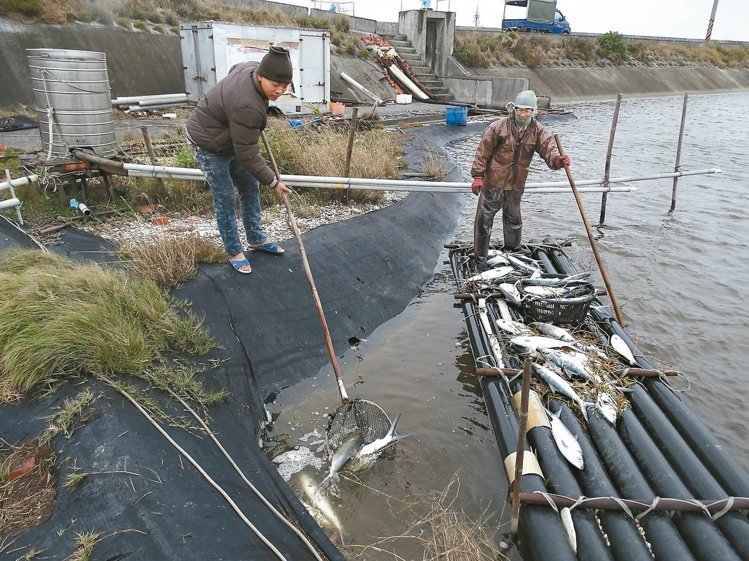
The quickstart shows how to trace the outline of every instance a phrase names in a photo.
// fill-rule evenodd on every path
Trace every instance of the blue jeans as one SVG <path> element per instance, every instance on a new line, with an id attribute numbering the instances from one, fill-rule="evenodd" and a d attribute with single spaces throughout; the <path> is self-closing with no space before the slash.
<path id="1" fill-rule="evenodd" d="M 234 155 L 222 155 L 198 148 L 196 154 L 197 161 L 209 184 L 213 199 L 217 223 L 226 253 L 232 257 L 244 251 L 238 232 L 236 208 L 236 194 L 239 193 L 241 216 L 248 243 L 255 246 L 266 240 L 266 235 L 261 226 L 261 212 L 259 188 L 259 182 L 237 159 Z"/>

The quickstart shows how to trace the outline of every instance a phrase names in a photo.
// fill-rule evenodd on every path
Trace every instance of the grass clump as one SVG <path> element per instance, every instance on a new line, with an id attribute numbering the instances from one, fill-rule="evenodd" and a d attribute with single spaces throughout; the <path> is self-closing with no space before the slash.
<path id="1" fill-rule="evenodd" d="M 36 18 L 42 14 L 43 6 L 41 0 L 5 0 L 0 5 L 0 16 L 4 16 L 13 19 L 19 19 Z"/>
<path id="2" fill-rule="evenodd" d="M 627 46 L 621 34 L 617 32 L 610 31 L 598 37 L 596 41 L 597 50 L 601 56 L 616 64 L 623 62 L 627 58 L 628 52 Z"/>
<path id="3" fill-rule="evenodd" d="M 169 354 L 180 352 L 203 354 L 210 349 L 212 342 L 194 315 L 179 309 L 177 302 L 166 295 L 153 282 L 134 279 L 125 272 L 89 264 L 76 264 L 66 259 L 39 250 L 15 250 L 4 253 L 0 262 L 0 291 L 5 297 L 0 304 L 0 384 L 22 393 L 43 384 L 63 380 L 84 373 L 103 378 L 127 375 L 144 378 L 148 370 Z"/>
<path id="4" fill-rule="evenodd" d="M 193 235 L 172 239 L 155 239 L 148 244 L 132 243 L 124 245 L 119 251 L 129 260 L 128 264 L 138 278 L 149 280 L 164 288 L 174 288 L 194 276 L 197 271 L 197 263 L 203 262 L 214 263 L 223 262 L 226 258 L 223 249 L 197 236 Z"/>

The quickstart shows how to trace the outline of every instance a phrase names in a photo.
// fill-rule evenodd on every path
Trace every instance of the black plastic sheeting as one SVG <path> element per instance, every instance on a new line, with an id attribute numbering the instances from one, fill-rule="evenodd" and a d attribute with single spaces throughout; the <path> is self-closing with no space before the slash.
<path id="1" fill-rule="evenodd" d="M 269 560 L 278 558 L 241 521 L 225 501 L 125 398 L 103 384 L 88 380 L 83 384 L 66 384 L 50 397 L 28 397 L 11 406 L 0 407 L 1 436 L 9 443 L 18 443 L 42 433 L 49 417 L 66 399 L 89 387 L 101 396 L 92 407 L 94 414 L 68 439 L 56 439 L 58 493 L 54 511 L 48 522 L 15 535 L 14 547 L 28 547 L 0 557 L 14 560 L 32 547 L 44 551 L 45 558 L 62 559 L 73 552 L 76 533 L 96 531 L 107 537 L 96 546 L 94 559 L 130 559 Z M 197 276 L 176 291 L 175 297 L 188 300 L 221 346 L 200 360 L 211 365 L 205 376 L 230 393 L 226 401 L 210 409 L 210 426 L 249 479 L 274 506 L 295 522 L 330 560 L 343 559 L 279 475 L 260 447 L 260 426 L 266 414 L 263 403 L 281 389 L 320 371 L 329 361 L 317 315 L 295 242 L 286 240 L 284 256 L 248 253 L 253 265 L 252 275 L 239 275 L 226 264 L 202 265 Z M 345 349 L 350 337 L 366 338 L 377 326 L 401 312 L 433 274 L 443 243 L 453 235 L 462 196 L 418 193 L 382 210 L 309 231 L 303 239 L 336 350 Z M 165 427 L 168 433 L 226 489 L 246 516 L 290 560 L 314 559 L 301 540 L 276 518 L 239 478 L 212 442 L 180 429 Z M 74 259 L 116 263 L 112 244 L 69 227 L 53 250 Z M 14 246 L 37 247 L 6 221 L 0 220 L 0 252 Z M 438 142 L 465 131 L 414 131 L 412 142 Z M 61 485 L 74 468 L 92 474 L 72 491 Z M 339 400 L 336 388 L 331 385 L 331 404 Z M 159 398 L 166 408 L 173 407 L 164 396 Z"/>

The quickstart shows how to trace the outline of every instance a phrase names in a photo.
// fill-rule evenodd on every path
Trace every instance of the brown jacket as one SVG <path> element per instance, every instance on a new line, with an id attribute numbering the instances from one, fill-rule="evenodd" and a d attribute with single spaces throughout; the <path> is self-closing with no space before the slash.
<path id="1" fill-rule="evenodd" d="M 237 158 L 261 184 L 270 185 L 276 177 L 260 152 L 258 144 L 261 132 L 267 126 L 267 116 L 268 100 L 263 94 L 254 71 L 260 63 L 254 62 L 236 64 L 224 78 L 217 83 L 198 103 L 187 121 L 187 131 L 191 140 L 202 149 L 221 154 L 234 154 Z"/>
<path id="2" fill-rule="evenodd" d="M 471 177 L 483 177 L 484 189 L 490 188 L 511 189 L 516 188 L 523 191 L 533 155 L 537 151 L 551 169 L 557 169 L 555 160 L 559 155 L 553 136 L 534 118 L 523 133 L 520 133 L 512 116 L 496 120 L 486 128 L 479 143 L 471 170 Z"/>

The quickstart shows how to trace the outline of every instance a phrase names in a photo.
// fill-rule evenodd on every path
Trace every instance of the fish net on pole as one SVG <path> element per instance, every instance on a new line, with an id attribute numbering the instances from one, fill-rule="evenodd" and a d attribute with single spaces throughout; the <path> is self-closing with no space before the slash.
<path id="1" fill-rule="evenodd" d="M 348 435 L 358 430 L 365 445 L 385 436 L 390 428 L 390 419 L 384 410 L 374 402 L 363 399 L 355 399 L 346 403 L 337 409 L 330 418 L 326 431 L 328 451 L 333 451 L 337 449 Z"/>

